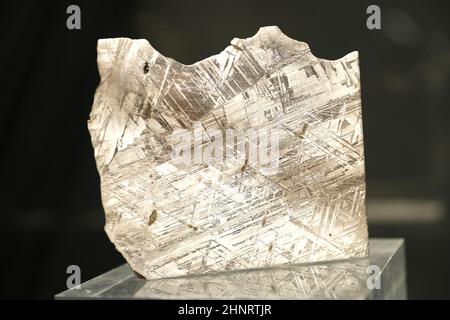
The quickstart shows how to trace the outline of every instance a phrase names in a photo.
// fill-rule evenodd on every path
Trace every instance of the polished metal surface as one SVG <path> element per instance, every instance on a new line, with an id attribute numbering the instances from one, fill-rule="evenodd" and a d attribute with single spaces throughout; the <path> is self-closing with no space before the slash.
<path id="1" fill-rule="evenodd" d="M 104 39 L 98 41 L 98 62 L 101 78 L 88 123 L 101 180 L 102 201 L 106 216 L 105 230 L 113 243 L 134 270 L 148 279 L 293 264 L 346 259 L 367 256 L 368 243 L 362 119 L 358 52 L 352 52 L 340 59 L 332 61 L 314 57 L 306 43 L 289 38 L 276 27 L 263 27 L 252 37 L 244 39 L 235 38 L 223 52 L 191 65 L 184 65 L 162 55 L 145 40 L 134 40 L 126 38 Z M 173 158 L 174 150 L 181 149 L 182 156 Z M 267 153 L 269 162 L 261 161 Z"/>

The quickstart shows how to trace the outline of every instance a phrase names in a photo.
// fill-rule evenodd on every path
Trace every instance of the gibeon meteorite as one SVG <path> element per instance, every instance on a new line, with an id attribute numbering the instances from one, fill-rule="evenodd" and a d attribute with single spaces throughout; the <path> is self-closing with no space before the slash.
<path id="1" fill-rule="evenodd" d="M 145 40 L 133 40 L 126 38 L 98 40 L 98 65 L 101 78 L 88 123 L 101 180 L 102 201 L 106 215 L 105 229 L 110 239 L 135 271 L 148 279 L 190 274 L 360 257 L 367 256 L 368 240 L 365 200 L 365 176 L 358 54 L 354 52 L 334 61 L 315 58 L 306 43 L 291 40 L 276 27 L 263 27 L 252 37 L 245 39 L 234 38 L 224 52 L 190 65 L 184 65 L 160 54 Z"/>

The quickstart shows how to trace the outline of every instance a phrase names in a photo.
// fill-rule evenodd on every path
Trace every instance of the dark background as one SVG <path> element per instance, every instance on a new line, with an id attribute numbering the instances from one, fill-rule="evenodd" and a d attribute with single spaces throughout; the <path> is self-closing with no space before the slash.
<path id="1" fill-rule="evenodd" d="M 99 77 L 96 64 L 96 42 L 98 38 L 116 37 L 145 38 L 163 54 L 188 64 L 222 51 L 234 37 L 246 38 L 254 35 L 260 26 L 277 25 L 290 37 L 309 43 L 314 54 L 320 58 L 337 59 L 354 50 L 360 51 L 370 233 L 371 237 L 405 237 L 406 243 L 409 298 L 450 298 L 450 225 L 449 216 L 450 182 L 450 141 L 449 76 L 450 72 L 449 1 L 238 1 L 108 1 L 11 1 L 1 4 L 1 76 L 0 141 L 1 145 L 0 298 L 52 298 L 55 293 L 65 290 L 67 265 L 81 266 L 83 282 L 124 262 L 104 233 L 99 181 L 87 127 L 87 121 Z M 382 30 L 366 29 L 366 7 L 374 3 L 381 7 Z M 71 3 L 81 6 L 81 30 L 68 30 L 66 9 Z M 389 205 L 401 199 L 401 205 Z"/>

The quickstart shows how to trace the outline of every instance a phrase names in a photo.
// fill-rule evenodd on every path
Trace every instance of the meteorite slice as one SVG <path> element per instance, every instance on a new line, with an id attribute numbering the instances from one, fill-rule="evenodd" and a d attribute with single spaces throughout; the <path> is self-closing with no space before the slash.
<path id="1" fill-rule="evenodd" d="M 134 40 L 123 38 L 98 40 L 98 64 L 101 77 L 88 123 L 101 180 L 101 194 L 106 217 L 105 229 L 110 239 L 135 271 L 148 279 L 211 272 L 362 257 L 368 254 L 368 238 L 365 199 L 365 176 L 358 54 L 353 52 L 338 60 L 332 61 L 316 58 L 306 44 L 289 38 L 276 27 L 263 27 L 251 38 L 233 40 L 223 52 L 191 65 L 184 65 L 160 54 L 145 40 Z M 264 153 L 269 161 L 262 162 Z"/>

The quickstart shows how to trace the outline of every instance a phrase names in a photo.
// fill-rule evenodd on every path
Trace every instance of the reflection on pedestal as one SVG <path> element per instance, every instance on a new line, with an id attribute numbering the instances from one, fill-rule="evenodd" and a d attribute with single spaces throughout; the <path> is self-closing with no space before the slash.
<path id="1" fill-rule="evenodd" d="M 149 280 L 138 279 L 127 264 L 121 266 L 82 284 L 80 289 L 71 289 L 56 295 L 57 299 L 191 299 L 407 299 L 404 248 L 404 241 L 400 239 L 370 239 L 370 258 L 332 262 L 284 266 L 275 268 L 244 270 L 211 274 Z M 378 289 L 377 283 L 381 284 Z"/>

